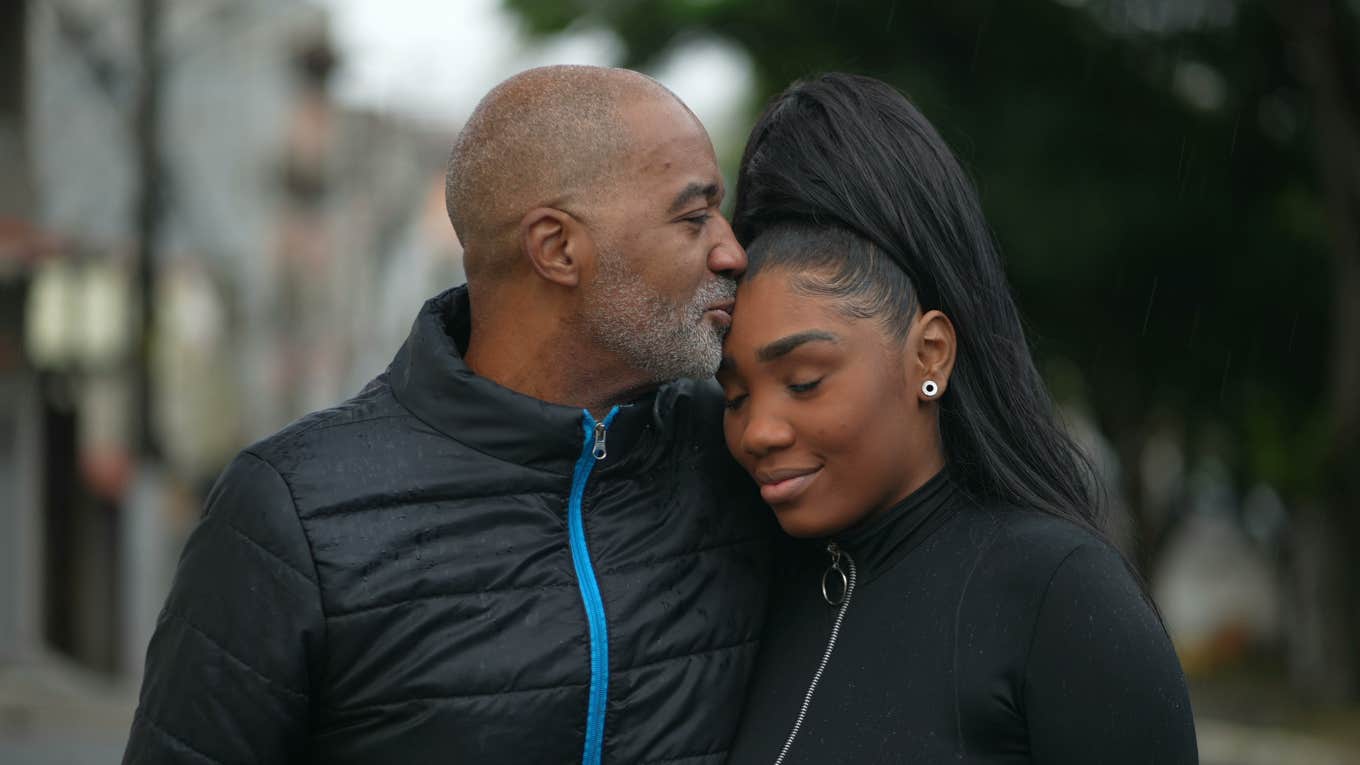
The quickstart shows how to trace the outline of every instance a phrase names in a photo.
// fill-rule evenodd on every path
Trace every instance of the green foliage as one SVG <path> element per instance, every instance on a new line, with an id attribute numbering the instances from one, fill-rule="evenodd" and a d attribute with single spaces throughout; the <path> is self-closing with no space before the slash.
<path id="1" fill-rule="evenodd" d="M 506 0 L 535 30 L 546 34 L 583 21 L 613 28 L 624 44 L 624 65 L 645 68 L 679 40 L 708 34 L 728 39 L 750 52 L 759 90 L 751 112 L 796 78 L 824 70 L 858 71 L 895 83 L 924 110 L 974 174 L 1040 356 L 1083 371 L 1083 396 L 1107 434 L 1146 432 L 1149 418 L 1173 412 L 1187 432 L 1228 431 L 1227 460 L 1243 483 L 1265 477 L 1302 496 L 1316 489 L 1313 442 L 1325 421 L 1326 342 L 1329 316 L 1328 247 L 1305 95 L 1292 71 L 1277 20 L 1263 2 L 1232 3 L 1233 17 L 1139 31 L 1131 18 L 1169 19 L 1176 3 L 1112 0 L 1061 4 L 1052 0 L 927 2 L 795 0 Z M 1162 15 L 1138 16 L 1139 7 L 1163 8 Z"/>

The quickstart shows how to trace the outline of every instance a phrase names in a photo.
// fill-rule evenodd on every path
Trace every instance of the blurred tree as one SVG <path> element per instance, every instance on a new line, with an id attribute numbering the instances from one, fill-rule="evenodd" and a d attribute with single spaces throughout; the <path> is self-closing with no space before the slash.
<path id="1" fill-rule="evenodd" d="M 1141 567 L 1152 570 L 1168 532 L 1191 505 L 1187 481 L 1169 496 L 1147 491 L 1142 464 L 1150 437 L 1170 433 L 1191 456 L 1210 454 L 1227 463 L 1240 491 L 1262 480 L 1276 487 L 1313 532 L 1288 539 L 1299 617 L 1313 627 L 1290 634 L 1306 644 L 1294 666 L 1299 687 L 1327 697 L 1355 697 L 1360 659 L 1360 555 L 1360 517 L 1356 516 L 1360 407 L 1360 61 L 1355 43 L 1357 4 L 1331 0 L 1061 0 L 929 2 L 802 0 L 505 0 L 534 33 L 551 34 L 581 23 L 611 27 L 622 41 L 625 65 L 644 69 L 676 43 L 695 36 L 723 37 L 746 49 L 753 61 L 759 105 L 799 77 L 827 70 L 855 71 L 892 82 L 911 95 L 973 171 L 1040 356 L 1060 399 L 1082 401 L 1121 457 L 1121 492 L 1130 505 Z"/>
<path id="2" fill-rule="evenodd" d="M 1340 581 L 1330 580 L 1325 565 L 1308 595 L 1319 597 L 1319 608 L 1335 609 L 1350 629 L 1336 629 L 1325 619 L 1299 625 L 1314 632 L 1313 640 L 1301 644 L 1297 663 L 1315 670 L 1304 673 L 1306 679 L 1334 689 L 1339 684 L 1353 696 L 1357 693 L 1356 663 L 1345 667 L 1351 674 L 1340 681 L 1327 677 L 1328 653 L 1354 651 L 1360 643 L 1360 577 L 1356 574 L 1355 543 L 1360 540 L 1360 393 L 1360 55 L 1357 50 L 1359 4 L 1351 2 L 1346 8 L 1327 0 L 1277 1 L 1296 74 L 1310 95 L 1313 133 L 1312 144 L 1325 203 L 1333 260 L 1331 272 L 1332 296 L 1330 394 L 1331 424 L 1324 457 L 1320 503 L 1309 503 L 1305 509 L 1316 518 L 1313 549 L 1296 549 L 1296 563 L 1306 565 L 1307 556 L 1327 563 L 1347 561 L 1352 575 Z"/>
<path id="3" fill-rule="evenodd" d="M 25 101 L 26 97 L 25 80 L 28 68 L 24 59 L 24 37 L 27 26 L 27 9 L 24 2 L 0 4 L 0 218 L 16 219 L 27 216 L 31 205 L 31 190 L 25 147 Z"/>

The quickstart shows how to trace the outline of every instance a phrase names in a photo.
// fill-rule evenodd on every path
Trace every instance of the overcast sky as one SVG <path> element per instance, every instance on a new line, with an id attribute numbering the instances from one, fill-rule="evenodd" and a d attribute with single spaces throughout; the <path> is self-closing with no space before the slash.
<path id="1" fill-rule="evenodd" d="M 520 32 L 515 18 L 501 9 L 501 0 L 312 0 L 331 9 L 331 29 L 343 61 L 335 83 L 336 95 L 344 102 L 456 125 L 464 120 L 481 96 L 499 81 L 523 69 L 550 63 L 612 64 L 617 60 L 619 44 L 610 31 L 583 29 L 547 43 L 529 43 Z M 742 129 L 744 99 L 751 86 L 750 63 L 743 52 L 718 40 L 697 41 L 669 54 L 657 71 L 649 72 L 677 93 L 692 108 L 715 136 Z"/>

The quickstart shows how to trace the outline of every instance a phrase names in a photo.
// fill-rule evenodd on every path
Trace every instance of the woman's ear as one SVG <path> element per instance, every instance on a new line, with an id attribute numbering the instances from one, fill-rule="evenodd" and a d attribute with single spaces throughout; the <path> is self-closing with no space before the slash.
<path id="1" fill-rule="evenodd" d="M 923 401 L 936 401 L 942 398 L 949 382 L 957 353 L 957 339 L 953 324 L 945 314 L 938 310 L 930 310 L 920 316 L 915 323 L 908 339 L 909 347 L 908 361 L 909 371 L 908 378 L 918 398 Z"/>
<path id="2" fill-rule="evenodd" d="M 568 287 L 576 287 L 582 283 L 585 269 L 592 269 L 595 249 L 593 239 L 584 225 L 569 213 L 555 208 L 539 207 L 530 211 L 520 220 L 519 233 L 521 249 L 534 271 L 547 281 Z"/>

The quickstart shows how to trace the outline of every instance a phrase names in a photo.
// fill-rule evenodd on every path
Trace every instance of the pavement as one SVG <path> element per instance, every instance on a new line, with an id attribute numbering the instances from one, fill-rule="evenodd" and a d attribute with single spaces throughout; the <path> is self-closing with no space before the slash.
<path id="1" fill-rule="evenodd" d="M 1210 719 L 1197 719 L 1196 723 L 1201 765 L 1360 765 L 1360 752 L 1346 750 L 1336 744 L 1292 731 Z"/>
<path id="2" fill-rule="evenodd" d="M 0 664 L 0 765 L 106 765 L 119 763 L 135 707 L 135 689 L 118 684 L 55 657 L 45 657 L 37 661 L 23 664 Z"/>

